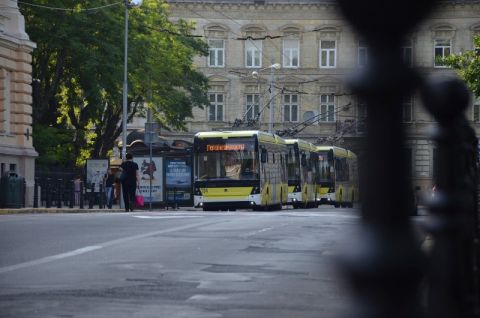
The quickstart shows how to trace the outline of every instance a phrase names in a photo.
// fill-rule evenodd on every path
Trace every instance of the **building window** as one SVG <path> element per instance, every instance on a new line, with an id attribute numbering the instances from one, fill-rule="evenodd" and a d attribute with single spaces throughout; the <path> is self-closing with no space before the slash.
<path id="1" fill-rule="evenodd" d="M 284 121 L 285 122 L 297 122 L 298 120 L 298 95 L 296 94 L 285 94 L 283 98 Z"/>
<path id="2" fill-rule="evenodd" d="M 336 66 L 336 41 L 328 40 L 321 40 L 320 43 L 320 67 L 323 68 L 335 68 Z"/>
<path id="3" fill-rule="evenodd" d="M 224 67 L 225 51 L 224 47 L 225 41 L 221 39 L 212 39 L 208 41 L 209 47 L 209 67 Z"/>
<path id="4" fill-rule="evenodd" d="M 246 114 L 245 118 L 248 120 L 255 119 L 259 116 L 260 108 L 260 102 L 259 104 L 260 99 L 260 95 L 258 94 L 247 94 L 246 97 Z"/>
<path id="5" fill-rule="evenodd" d="M 359 101 L 357 105 L 357 121 L 356 119 L 357 124 L 356 126 L 357 132 L 362 133 L 366 131 L 367 108 L 367 104 L 363 101 Z"/>
<path id="6" fill-rule="evenodd" d="M 222 94 L 216 93 L 212 93 L 210 94 L 209 95 L 210 105 L 208 108 L 208 120 L 211 121 L 223 121 L 224 111 L 224 95 Z"/>
<path id="7" fill-rule="evenodd" d="M 435 40 L 434 43 L 434 66 L 437 67 L 445 67 L 444 63 L 440 60 L 450 55 L 451 53 L 451 40 Z"/>
<path id="8" fill-rule="evenodd" d="M 366 41 L 359 41 L 358 48 L 358 65 L 359 67 L 363 67 L 367 65 L 368 61 L 368 47 Z"/>
<path id="9" fill-rule="evenodd" d="M 402 122 L 412 122 L 413 120 L 413 98 L 411 97 L 406 97 L 402 102 Z"/>
<path id="10" fill-rule="evenodd" d="M 411 67 L 413 66 L 413 50 L 412 41 L 409 40 L 404 42 L 401 49 L 402 49 L 402 58 L 405 65 Z"/>
<path id="11" fill-rule="evenodd" d="M 294 68 L 299 67 L 299 41 L 295 39 L 287 39 L 283 41 L 283 66 L 289 68 Z"/>
<path id="12" fill-rule="evenodd" d="M 320 96 L 320 111 L 319 122 L 334 122 L 335 120 L 335 97 L 332 93 L 328 95 L 324 94 Z"/>
<path id="13" fill-rule="evenodd" d="M 254 40 L 248 39 L 245 43 L 245 55 L 246 59 L 245 63 L 246 67 L 252 68 L 256 68 L 261 67 L 262 44 L 262 40 Z"/>

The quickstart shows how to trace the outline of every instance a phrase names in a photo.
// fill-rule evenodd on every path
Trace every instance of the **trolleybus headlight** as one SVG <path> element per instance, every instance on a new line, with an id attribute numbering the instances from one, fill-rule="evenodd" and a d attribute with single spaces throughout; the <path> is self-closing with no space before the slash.
<path id="1" fill-rule="evenodd" d="M 203 202 L 200 202 L 199 205 L 201 207 L 203 207 Z"/>
<path id="2" fill-rule="evenodd" d="M 254 186 L 251 192 L 252 196 L 254 194 L 259 194 L 260 192 L 260 187 L 256 186 Z"/>
<path id="3" fill-rule="evenodd" d="M 255 202 L 254 201 L 250 201 L 250 205 L 253 205 L 251 206 L 255 205 Z"/>
<path id="4" fill-rule="evenodd" d="M 202 194 L 199 188 L 194 188 L 194 195 L 196 195 L 201 196 Z"/>

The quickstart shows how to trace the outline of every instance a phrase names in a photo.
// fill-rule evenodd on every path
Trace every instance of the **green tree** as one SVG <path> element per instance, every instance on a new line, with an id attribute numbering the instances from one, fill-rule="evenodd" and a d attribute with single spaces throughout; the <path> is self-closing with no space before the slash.
<path id="1" fill-rule="evenodd" d="M 469 88 L 475 96 L 480 97 L 480 36 L 476 36 L 474 39 L 474 45 L 477 49 L 458 54 L 451 55 L 441 60 L 445 65 L 451 67 L 457 71 L 459 75 L 466 83 Z"/>
<path id="2" fill-rule="evenodd" d="M 46 156 L 53 163 L 64 163 L 74 157 L 77 165 L 90 157 L 106 157 L 121 133 L 124 51 L 124 16 L 125 8 L 123 2 L 114 3 L 103 0 L 66 1 L 61 0 L 37 0 L 34 4 L 46 6 L 50 8 L 20 4 L 26 23 L 28 33 L 37 46 L 33 53 L 34 103 L 33 112 L 34 144 L 41 156 L 54 152 L 57 156 Z M 145 111 L 145 107 L 152 108 L 155 117 L 164 128 L 185 129 L 184 120 L 192 115 L 192 108 L 208 105 L 206 94 L 208 87 L 208 79 L 193 67 L 193 58 L 197 55 L 206 55 L 208 51 L 205 42 L 191 35 L 194 26 L 184 21 L 173 23 L 168 20 L 168 8 L 165 3 L 155 0 L 145 0 L 141 7 L 129 11 L 129 32 L 128 69 L 129 73 L 128 118 Z M 64 137 L 71 136 L 71 141 L 61 140 L 69 152 L 58 152 L 58 139 L 35 138 L 40 134 L 55 131 Z M 59 10 L 51 7 L 66 9 Z"/>

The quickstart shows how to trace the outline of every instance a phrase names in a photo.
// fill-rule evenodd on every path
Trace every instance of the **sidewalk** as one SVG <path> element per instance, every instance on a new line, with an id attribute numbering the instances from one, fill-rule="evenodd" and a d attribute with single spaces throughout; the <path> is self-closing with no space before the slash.
<path id="1" fill-rule="evenodd" d="M 106 208 L 105 209 L 101 209 L 97 207 L 90 209 L 88 207 L 81 209 L 78 207 L 71 208 L 67 207 L 59 208 L 54 207 L 48 208 L 42 207 L 38 208 L 29 207 L 25 208 L 10 208 L 0 209 L 0 215 L 19 214 L 34 214 L 49 213 L 53 214 L 58 213 L 132 213 L 132 212 L 127 212 L 121 208 L 114 208 L 110 209 Z M 192 207 L 180 207 L 176 210 L 171 208 L 160 208 L 152 208 L 152 212 L 163 212 L 186 211 L 201 211 Z M 138 212 L 151 212 L 147 207 L 140 209 L 135 209 L 133 213 Z"/>

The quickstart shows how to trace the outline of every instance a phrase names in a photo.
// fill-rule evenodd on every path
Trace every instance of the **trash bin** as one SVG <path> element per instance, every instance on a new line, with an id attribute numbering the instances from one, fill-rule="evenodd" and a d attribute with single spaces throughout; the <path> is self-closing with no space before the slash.
<path id="1" fill-rule="evenodd" d="M 6 172 L 0 179 L 0 208 L 19 208 L 24 207 L 25 185 L 25 180 L 23 177 L 19 177 L 17 173 L 13 172 Z"/>

